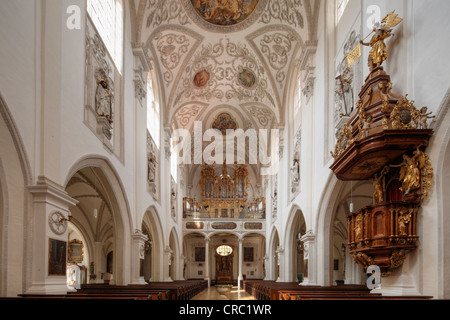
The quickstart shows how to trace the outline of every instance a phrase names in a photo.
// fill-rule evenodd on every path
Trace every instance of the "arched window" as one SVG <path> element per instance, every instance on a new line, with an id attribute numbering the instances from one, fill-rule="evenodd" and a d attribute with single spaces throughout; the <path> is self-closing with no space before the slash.
<path id="1" fill-rule="evenodd" d="M 155 93 L 156 90 L 154 72 L 150 71 L 147 78 L 147 128 L 155 144 L 156 148 L 160 148 L 160 129 L 161 131 L 160 122 L 160 109 L 159 102 Z"/>
<path id="2" fill-rule="evenodd" d="M 122 0 L 87 0 L 87 12 L 91 20 L 104 44 L 119 73 L 122 73 L 123 57 L 123 38 L 124 34 L 123 30 L 124 26 L 124 19 L 123 4 Z"/>

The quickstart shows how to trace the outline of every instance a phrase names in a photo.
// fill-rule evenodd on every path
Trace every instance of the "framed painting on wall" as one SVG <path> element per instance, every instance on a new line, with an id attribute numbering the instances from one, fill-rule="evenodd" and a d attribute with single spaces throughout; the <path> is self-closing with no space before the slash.
<path id="1" fill-rule="evenodd" d="M 254 248 L 252 247 L 244 247 L 244 261 L 249 262 L 253 262 L 254 260 L 253 253 L 254 255 Z"/>
<path id="2" fill-rule="evenodd" d="M 83 261 L 83 242 L 80 240 L 74 239 L 69 242 L 68 255 L 69 253 L 69 262 L 80 263 Z"/>
<path id="3" fill-rule="evenodd" d="M 50 238 L 49 239 L 49 246 L 48 251 L 49 249 L 48 255 L 49 259 L 48 264 L 48 276 L 66 276 L 66 264 L 67 246 L 67 242 Z"/>
<path id="4" fill-rule="evenodd" d="M 195 250 L 195 261 L 197 262 L 201 261 L 205 261 L 205 247 L 196 247 Z"/>

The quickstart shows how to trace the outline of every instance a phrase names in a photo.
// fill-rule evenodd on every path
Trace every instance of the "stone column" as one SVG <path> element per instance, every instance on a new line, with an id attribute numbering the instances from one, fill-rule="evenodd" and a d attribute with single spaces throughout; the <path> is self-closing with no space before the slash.
<path id="1" fill-rule="evenodd" d="M 77 205 L 78 201 L 70 197 L 65 191 L 63 187 L 41 176 L 36 185 L 28 187 L 29 191 L 33 196 L 33 208 L 32 253 L 32 257 L 30 266 L 31 270 L 31 284 L 25 293 L 34 294 L 62 294 L 68 291 L 66 271 L 67 263 L 69 207 Z"/>
<path id="2" fill-rule="evenodd" d="M 241 287 L 240 282 L 241 284 L 241 280 L 243 280 L 242 266 L 243 262 L 243 239 L 239 239 L 239 248 L 238 265 L 238 286 L 239 290 Z"/>
<path id="3" fill-rule="evenodd" d="M 164 270 L 165 276 L 166 281 L 173 281 L 173 279 L 171 277 L 170 272 L 171 268 L 173 268 L 172 264 L 173 254 L 173 250 L 168 246 L 166 246 L 164 250 L 167 263 L 165 265 L 168 267 Z M 173 269 L 172 270 L 175 272 Z"/>
<path id="4" fill-rule="evenodd" d="M 94 258 L 93 256 L 94 264 L 94 272 L 96 276 L 95 280 L 92 282 L 97 283 L 103 283 L 102 274 L 106 272 L 106 266 L 104 256 L 105 256 L 102 242 L 96 241 L 94 244 Z"/>
<path id="5" fill-rule="evenodd" d="M 276 280 L 277 282 L 281 282 L 283 281 L 282 276 L 283 278 L 283 271 L 282 273 L 284 261 L 284 252 L 285 252 L 284 248 L 283 248 L 279 246 L 276 251 L 278 270 L 278 277 Z M 276 266 L 275 268 L 277 268 Z"/>
<path id="6" fill-rule="evenodd" d="M 316 262 L 315 255 L 316 257 L 315 247 L 315 243 L 316 237 L 310 229 L 305 235 L 301 237 L 301 240 L 304 244 L 304 280 L 300 285 L 315 285 L 317 280 L 316 269 Z"/>
<path id="7" fill-rule="evenodd" d="M 142 233 L 141 230 L 135 230 L 135 232 L 132 236 L 132 265 L 131 263 L 132 271 L 132 284 L 145 284 L 144 276 L 140 274 L 141 266 L 141 259 L 143 264 L 145 249 L 145 243 L 148 239 L 147 236 Z"/>
<path id="8" fill-rule="evenodd" d="M 207 280 L 208 284 L 208 286 L 209 288 L 211 284 L 210 271 L 210 266 L 209 249 L 209 245 L 210 239 L 206 237 L 205 242 L 205 280 Z"/>

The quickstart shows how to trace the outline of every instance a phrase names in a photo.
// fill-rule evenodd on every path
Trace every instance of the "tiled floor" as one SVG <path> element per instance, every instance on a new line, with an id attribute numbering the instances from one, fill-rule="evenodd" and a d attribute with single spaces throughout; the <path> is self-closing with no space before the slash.
<path id="1" fill-rule="evenodd" d="M 231 291 L 227 296 L 221 295 L 217 292 L 215 287 L 211 286 L 200 293 L 193 298 L 192 300 L 255 300 L 254 297 L 245 292 L 241 287 L 240 291 L 237 286 L 233 287 Z"/>

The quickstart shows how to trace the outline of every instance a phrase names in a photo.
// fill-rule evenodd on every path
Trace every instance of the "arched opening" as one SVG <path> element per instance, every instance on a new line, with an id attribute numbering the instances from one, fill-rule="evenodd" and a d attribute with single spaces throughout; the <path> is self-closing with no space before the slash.
<path id="1" fill-rule="evenodd" d="M 289 276 L 286 280 L 290 282 L 297 281 L 301 282 L 303 280 L 305 272 L 304 251 L 304 245 L 301 238 L 306 232 L 306 225 L 305 220 L 303 214 L 301 210 L 297 209 L 293 213 L 288 224 L 287 236 L 286 241 L 287 241 L 286 248 L 290 248 L 289 256 L 290 261 L 288 264 L 289 272 Z"/>
<path id="2" fill-rule="evenodd" d="M 71 213 L 71 221 L 80 231 L 92 249 L 88 262 L 89 268 L 88 273 L 89 283 L 128 284 L 130 275 L 126 271 L 129 267 L 130 229 L 129 225 L 128 208 L 120 182 L 108 163 L 104 159 L 86 159 L 82 161 L 72 170 L 65 187 L 67 193 L 73 198 L 78 200 L 78 204 L 70 209 Z"/>
<path id="3" fill-rule="evenodd" d="M 158 281 L 163 280 L 161 270 L 163 270 L 162 248 L 163 248 L 162 232 L 161 225 L 156 212 L 154 208 L 149 208 L 145 213 L 142 222 L 142 233 L 147 236 L 147 240 L 144 245 L 144 250 L 143 275 L 145 282 Z"/>
<path id="4" fill-rule="evenodd" d="M 90 254 L 92 251 L 92 241 L 87 240 L 84 235 L 87 234 L 85 230 L 80 230 L 73 221 L 69 221 L 68 226 L 68 244 L 67 267 L 67 285 L 73 288 L 79 288 L 79 285 L 90 283 L 92 277 L 89 266 L 90 266 Z"/>
<path id="5" fill-rule="evenodd" d="M 242 264 L 242 268 L 243 280 L 260 279 L 264 279 L 266 272 L 264 259 L 266 251 L 266 245 L 265 236 L 258 233 L 247 233 L 243 238 L 243 242 L 242 246 L 243 250 Z"/>
<path id="6" fill-rule="evenodd" d="M 210 236 L 208 246 L 209 250 L 208 254 L 209 260 L 205 263 L 209 263 L 209 269 L 212 281 L 215 284 L 232 284 L 236 285 L 237 283 L 239 268 L 239 240 L 236 234 L 221 232 Z M 224 251 L 224 255 L 220 254 L 217 249 L 223 245 L 232 249 L 227 254 L 225 249 Z"/>
<path id="7" fill-rule="evenodd" d="M 330 227 L 330 249 L 331 283 L 336 283 L 361 284 L 364 280 L 364 273 L 360 266 L 354 263 L 353 259 L 349 254 L 346 246 L 348 237 L 347 214 L 352 210 L 354 212 L 372 203 L 373 201 L 373 187 L 371 183 L 367 181 L 362 181 L 358 182 L 346 182 L 342 183 L 339 195 L 334 205 Z"/>
<path id="8" fill-rule="evenodd" d="M 183 275 L 184 279 L 204 279 L 207 277 L 206 256 L 206 251 L 205 238 L 203 234 L 199 233 L 189 233 L 184 236 L 183 243 L 183 251 L 185 259 L 183 269 Z"/>
<path id="9" fill-rule="evenodd" d="M 25 235 L 31 234 L 33 226 L 29 214 L 29 206 L 31 202 L 31 196 L 26 187 L 32 184 L 31 171 L 23 142 L 8 107 L 0 93 L 0 262 L 0 296 L 15 296 L 23 291 L 31 283 L 31 270 L 30 263 L 25 262 L 31 255 L 32 238 Z"/>
<path id="10" fill-rule="evenodd" d="M 179 280 L 179 275 L 177 267 L 179 266 L 179 255 L 178 238 L 175 230 L 172 230 L 170 234 L 169 241 L 169 247 L 167 248 L 168 260 L 169 275 L 169 279 L 174 280 Z"/>
<path id="11" fill-rule="evenodd" d="M 271 241 L 268 260 L 269 266 L 269 270 L 266 281 L 267 280 L 276 280 L 279 278 L 280 274 L 281 253 L 280 249 L 280 241 L 278 233 L 278 231 L 274 228 L 273 233 L 272 231 Z"/>

